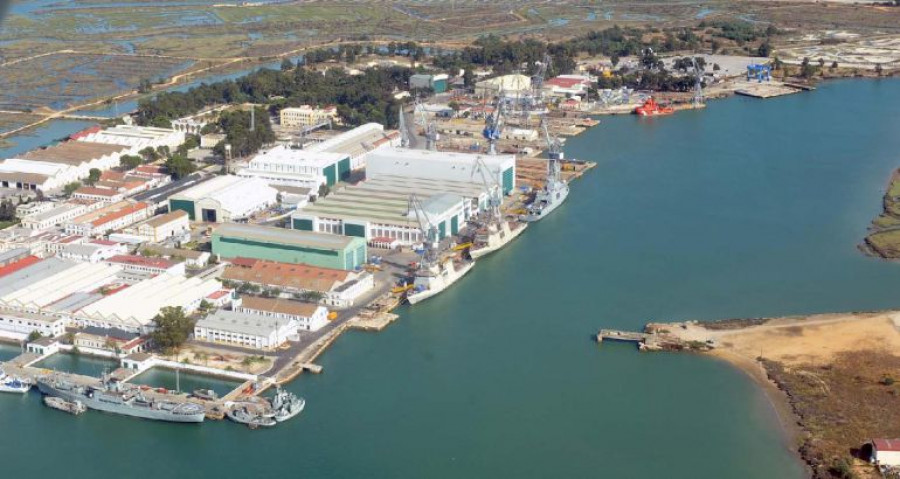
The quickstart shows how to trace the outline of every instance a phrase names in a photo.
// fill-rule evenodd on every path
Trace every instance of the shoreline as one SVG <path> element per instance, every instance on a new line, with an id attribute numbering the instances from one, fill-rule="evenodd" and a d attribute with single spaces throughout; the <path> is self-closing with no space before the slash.
<path id="1" fill-rule="evenodd" d="M 800 425 L 800 418 L 793 406 L 787 392 L 781 388 L 769 375 L 764 366 L 760 361 L 730 351 L 715 349 L 703 355 L 725 363 L 744 374 L 753 382 L 764 395 L 767 404 L 773 412 L 779 425 L 779 432 L 785 447 L 798 462 L 803 465 L 806 472 L 811 475 L 813 471 L 808 460 L 802 454 L 801 449 L 803 438 L 810 433 Z"/>

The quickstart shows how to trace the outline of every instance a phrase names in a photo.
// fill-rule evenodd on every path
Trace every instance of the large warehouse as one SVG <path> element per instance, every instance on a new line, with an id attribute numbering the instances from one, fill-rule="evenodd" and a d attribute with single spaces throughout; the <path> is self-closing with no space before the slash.
<path id="1" fill-rule="evenodd" d="M 187 212 L 190 221 L 214 222 L 227 222 L 248 217 L 277 203 L 277 190 L 267 185 L 265 181 L 254 178 L 243 178 L 235 176 L 226 175 L 214 178 L 182 191 L 169 197 L 169 211 L 181 210 Z"/>
<path id="2" fill-rule="evenodd" d="M 490 155 L 408 149 L 406 148 L 384 148 L 369 155 L 366 171 L 368 177 L 375 177 L 389 175 L 400 177 L 464 182 L 483 186 L 485 179 L 490 183 L 500 184 L 505 195 L 511 194 L 515 188 L 515 173 L 516 159 L 515 155 Z M 483 174 L 476 166 L 480 160 L 488 169 Z"/>
<path id="3" fill-rule="evenodd" d="M 392 146 L 399 146 L 402 137 L 398 131 L 385 131 L 384 126 L 377 123 L 367 123 L 346 132 L 341 133 L 320 143 L 314 144 L 305 148 L 306 151 L 313 152 L 334 153 L 349 156 L 351 163 L 351 169 L 358 169 L 365 166 L 367 158 L 373 151 Z"/>
<path id="4" fill-rule="evenodd" d="M 240 170 L 237 175 L 244 178 L 255 178 L 261 180 L 270 185 L 281 185 L 308 188 L 316 192 L 321 185 L 333 186 L 339 181 L 346 180 L 349 176 L 351 168 L 350 155 L 330 152 L 313 152 L 306 150 L 291 148 L 281 145 L 262 152 L 251 159 L 247 167 Z"/>
<path id="5" fill-rule="evenodd" d="M 224 259 L 241 257 L 290 263 L 302 263 L 327 268 L 352 270 L 362 265 L 367 261 L 366 241 L 362 238 L 344 237 L 312 232 L 254 225 L 229 223 L 219 226 L 213 233 L 212 247 L 213 253 Z"/>
<path id="6" fill-rule="evenodd" d="M 444 181 L 384 175 L 369 179 L 355 186 L 343 188 L 292 214 L 292 229 L 361 237 L 369 241 L 378 238 L 390 238 L 406 245 L 412 245 L 423 241 L 419 221 L 433 225 L 441 238 L 458 233 L 467 220 L 487 205 L 487 196 L 482 187 L 468 182 Z M 421 206 L 417 220 L 415 209 L 411 209 L 409 202 L 412 195 L 418 198 Z"/>

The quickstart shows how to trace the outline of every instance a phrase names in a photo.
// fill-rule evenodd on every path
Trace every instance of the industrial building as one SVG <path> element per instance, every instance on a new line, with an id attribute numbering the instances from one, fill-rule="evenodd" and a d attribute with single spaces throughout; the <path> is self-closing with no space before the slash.
<path id="1" fill-rule="evenodd" d="M 237 175 L 243 178 L 252 178 L 264 181 L 267 185 L 279 185 L 308 188 L 315 192 L 323 185 L 332 186 L 349 178 L 351 167 L 350 155 L 330 152 L 317 152 L 287 147 L 282 145 L 267 150 L 256 155 L 249 163 L 247 167 L 240 170 Z"/>
<path id="2" fill-rule="evenodd" d="M 515 174 L 516 160 L 515 155 L 492 155 L 422 150 L 403 148 L 385 148 L 370 154 L 366 170 L 368 177 L 389 176 L 469 183 L 483 186 L 485 182 L 500 185 L 504 195 L 511 194 L 515 188 Z M 478 166 L 479 162 L 483 163 L 488 171 L 482 171 Z"/>
<path id="3" fill-rule="evenodd" d="M 154 217 L 142 222 L 129 227 L 123 230 L 124 233 L 141 237 L 145 241 L 154 243 L 163 241 L 169 238 L 183 235 L 190 231 L 190 227 L 188 215 L 184 210 L 176 210 L 175 211 Z"/>
<path id="4" fill-rule="evenodd" d="M 310 331 L 315 331 L 326 325 L 328 321 L 328 311 L 325 307 L 315 304 L 301 302 L 292 300 L 245 296 L 235 303 L 234 308 L 237 312 L 261 316 L 279 321 L 296 323 L 299 330 Z"/>
<path id="5" fill-rule="evenodd" d="M 367 260 L 366 241 L 362 238 L 344 237 L 312 232 L 254 225 L 229 223 L 221 225 L 213 231 L 212 247 L 213 253 L 224 259 L 243 257 L 289 263 L 302 263 L 326 268 L 352 270 L 364 264 Z"/>
<path id="6" fill-rule="evenodd" d="M 513 95 L 529 93 L 532 87 L 531 78 L 528 76 L 520 74 L 510 74 L 477 82 L 475 86 L 474 92 L 476 96 L 483 97 L 487 96 L 490 97 L 499 95 L 502 91 L 506 95 Z"/>
<path id="7" fill-rule="evenodd" d="M 409 85 L 410 89 L 431 89 L 435 93 L 443 93 L 447 91 L 449 86 L 449 76 L 446 74 L 415 74 L 410 76 Z"/>
<path id="8" fill-rule="evenodd" d="M 274 288 L 290 294 L 299 294 L 311 292 L 320 294 L 322 303 L 341 308 L 352 306 L 359 297 L 375 287 L 373 275 L 365 271 L 352 271 L 317 267 L 306 264 L 293 264 L 242 258 L 236 258 L 222 273 L 221 279 L 238 283 L 251 284 L 266 288 Z"/>
<path id="9" fill-rule="evenodd" d="M 298 329 L 298 323 L 290 321 L 258 315 L 225 310 L 218 310 L 196 322 L 194 329 L 194 338 L 198 340 L 219 343 L 264 350 L 270 350 L 279 346 L 289 339 L 296 336 Z"/>
<path id="10" fill-rule="evenodd" d="M 402 137 L 398 131 L 385 131 L 384 126 L 377 123 L 367 123 L 346 132 L 341 133 L 320 143 L 313 144 L 305 148 L 306 151 L 316 153 L 335 153 L 348 156 L 350 160 L 350 169 L 355 170 L 365 167 L 367 158 L 370 153 L 386 147 L 399 146 Z"/>
<path id="11" fill-rule="evenodd" d="M 357 185 L 343 188 L 291 214 L 292 229 L 359 237 L 368 242 L 376 238 L 389 238 L 397 240 L 404 245 L 413 245 L 423 242 L 421 229 L 433 226 L 437 235 L 441 238 L 456 234 L 465 226 L 465 222 L 488 204 L 488 195 L 482 186 L 469 182 L 438 180 L 383 175 L 366 180 Z M 410 208 L 410 199 L 414 195 L 421 204 L 421 208 Z"/>
<path id="12" fill-rule="evenodd" d="M 90 170 L 95 168 L 103 171 L 118 166 L 120 157 L 131 152 L 127 146 L 77 141 L 67 141 L 55 146 L 31 151 L 18 158 L 7 159 L 0 164 L 0 187 L 47 191 L 59 189 L 72 182 L 77 181 L 88 176 Z"/>
<path id="13" fill-rule="evenodd" d="M 77 217 L 66 223 L 65 228 L 66 233 L 75 235 L 88 236 L 93 236 L 107 234 L 121 229 L 150 217 L 153 208 L 148 204 L 143 202 L 132 202 L 127 200 L 111 204 Z"/>
<path id="14" fill-rule="evenodd" d="M 302 105 L 299 107 L 293 107 L 283 108 L 280 112 L 280 124 L 285 127 L 293 128 L 300 127 L 308 127 L 335 122 L 339 119 L 336 106 L 327 106 L 323 108 L 314 108 L 309 105 Z"/>
<path id="15" fill-rule="evenodd" d="M 99 143 L 125 146 L 136 151 L 149 147 L 155 149 L 166 145 L 172 152 L 185 141 L 186 133 L 170 129 L 129 125 L 118 125 L 110 128 L 94 127 L 74 134 L 70 138 L 77 141 Z"/>
<path id="16" fill-rule="evenodd" d="M 267 185 L 265 181 L 254 178 L 244 178 L 236 176 L 225 175 L 213 178 L 172 195 L 168 198 L 169 206 L 169 211 L 181 210 L 186 212 L 190 220 L 214 223 L 219 222 L 227 222 L 249 217 L 253 214 L 264 210 L 277 203 L 277 190 Z"/>

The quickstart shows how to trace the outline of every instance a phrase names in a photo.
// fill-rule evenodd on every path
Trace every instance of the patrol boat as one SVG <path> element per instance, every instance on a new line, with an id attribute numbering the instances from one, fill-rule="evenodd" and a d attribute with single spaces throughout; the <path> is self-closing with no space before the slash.
<path id="1" fill-rule="evenodd" d="M 548 173 L 544 187 L 536 193 L 534 200 L 526 208 L 526 213 L 520 216 L 521 221 L 532 222 L 537 221 L 547 216 L 566 200 L 569 193 L 569 185 L 561 179 L 560 168 L 560 162 L 564 159 L 561 143 L 557 138 L 551 138 L 547 128 L 546 122 L 543 122 L 543 128 L 548 146 Z"/>
<path id="2" fill-rule="evenodd" d="M 305 400 L 297 396 L 278 387 L 275 395 L 271 402 L 272 407 L 275 411 L 274 418 L 276 422 L 283 422 L 294 417 L 302 412 L 305 407 Z"/>
<path id="3" fill-rule="evenodd" d="M 73 383 L 58 376 L 48 376 L 37 380 L 37 387 L 42 394 L 63 399 L 72 402 L 78 401 L 84 404 L 87 408 L 110 413 L 153 420 L 186 423 L 202 423 L 206 417 L 204 408 L 196 404 L 171 402 L 147 397 L 137 388 L 125 389 L 120 382 L 104 375 L 99 384 L 91 386 L 84 386 Z"/>

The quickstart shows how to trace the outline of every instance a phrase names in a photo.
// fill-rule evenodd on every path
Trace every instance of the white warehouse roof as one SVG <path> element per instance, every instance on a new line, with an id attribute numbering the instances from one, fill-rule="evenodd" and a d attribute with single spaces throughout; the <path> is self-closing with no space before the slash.
<path id="1" fill-rule="evenodd" d="M 278 192 L 261 179 L 240 177 L 231 175 L 223 175 L 199 184 L 172 196 L 169 200 L 180 200 L 199 201 L 209 199 L 216 201 L 224 209 L 230 212 L 233 218 L 245 216 L 249 212 L 257 210 L 260 204 L 270 204 L 276 201 Z"/>

